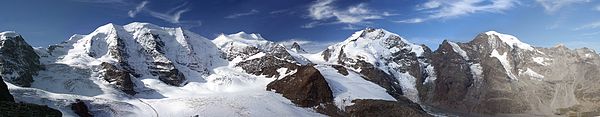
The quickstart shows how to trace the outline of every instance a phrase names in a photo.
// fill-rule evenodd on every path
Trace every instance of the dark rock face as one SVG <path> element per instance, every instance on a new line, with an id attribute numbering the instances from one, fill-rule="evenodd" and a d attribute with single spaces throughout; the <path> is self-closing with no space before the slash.
<path id="1" fill-rule="evenodd" d="M 1 83 L 0 81 L 0 101 L 5 101 L 14 102 L 14 98 L 13 97 L 10 93 L 6 84 L 2 81 Z M 0 78 L 1 79 L 2 79 L 1 75 Z"/>
<path id="2" fill-rule="evenodd" d="M 358 63 L 354 65 L 355 68 L 359 68 L 363 70 L 360 71 L 360 73 L 365 76 L 363 77 L 367 80 L 374 83 L 379 85 L 387 90 L 386 92 L 395 98 L 403 98 L 403 94 L 401 86 L 399 84 L 398 80 L 397 80 L 392 76 L 386 73 L 380 69 L 374 67 L 373 65 L 363 61 L 359 61 Z"/>
<path id="3" fill-rule="evenodd" d="M 349 75 L 349 73 L 347 69 L 343 66 L 339 65 L 331 65 L 332 67 L 338 71 L 338 73 L 339 73 L 345 76 Z"/>
<path id="4" fill-rule="evenodd" d="M 168 59 L 165 55 L 164 48 L 165 44 L 161 40 L 159 35 L 149 33 L 145 33 L 138 41 L 143 41 L 146 43 L 142 46 L 143 48 L 144 55 L 148 55 L 146 59 L 152 62 L 149 62 L 149 69 L 152 75 L 158 76 L 161 81 L 167 84 L 174 86 L 179 86 L 185 83 L 186 79 L 184 75 L 176 68 L 172 61 Z M 155 61 L 157 60 L 164 60 L 162 61 Z"/>
<path id="5" fill-rule="evenodd" d="M 133 79 L 130 74 L 130 73 L 125 70 L 117 68 L 117 67 L 109 63 L 104 62 L 104 63 L 101 64 L 102 69 L 104 70 L 103 79 L 110 83 L 114 83 L 117 89 L 119 89 L 126 93 L 131 95 L 135 95 L 136 93 L 134 90 L 135 84 L 133 83 Z"/>
<path id="6" fill-rule="evenodd" d="M 80 100 L 76 100 L 76 102 L 71 104 L 71 108 L 78 116 L 83 117 L 93 117 L 90 113 L 88 108 L 86 104 L 82 101 Z"/>
<path id="7" fill-rule="evenodd" d="M 266 55 L 266 56 L 260 58 L 244 61 L 237 64 L 236 66 L 240 67 L 246 71 L 248 73 L 256 75 L 265 75 L 268 77 L 279 77 L 280 73 L 277 70 L 281 68 L 288 68 L 288 73 L 290 70 L 294 70 L 298 69 L 299 65 L 290 62 L 285 60 L 279 59 L 278 57 L 270 55 Z"/>
<path id="8" fill-rule="evenodd" d="M 0 116 L 3 117 L 62 117 L 62 113 L 59 111 L 55 109 L 50 108 L 46 106 L 42 106 L 33 104 L 28 104 L 11 102 L 7 101 L 0 101 Z"/>
<path id="9" fill-rule="evenodd" d="M 302 53 L 306 53 L 306 51 L 302 48 L 301 47 L 297 42 L 294 42 L 292 45 L 291 49 L 297 52 Z"/>
<path id="10" fill-rule="evenodd" d="M 433 65 L 436 71 L 437 78 L 434 83 L 435 83 L 434 95 L 431 100 L 435 100 L 436 103 L 443 103 L 444 105 L 455 106 L 463 106 L 463 99 L 465 98 L 466 94 L 473 82 L 473 78 L 469 68 L 469 65 L 465 59 L 460 55 L 454 51 L 452 46 L 445 40 L 440 47 L 432 56 Z M 457 108 L 455 107 L 449 107 L 452 108 Z"/>
<path id="11" fill-rule="evenodd" d="M 499 59 L 491 56 L 492 51 L 498 51 L 501 55 L 506 53 L 508 61 L 513 61 L 518 63 L 514 56 L 523 56 L 517 55 L 518 51 L 523 51 L 516 48 L 512 48 L 493 35 L 480 34 L 472 41 L 468 43 L 460 43 L 456 44 L 457 48 L 453 47 L 448 41 L 444 41 L 431 57 L 432 64 L 435 68 L 437 78 L 434 83 L 430 85 L 429 92 L 420 92 L 429 95 L 422 95 L 421 99 L 427 104 L 435 107 L 462 113 L 467 115 L 472 114 L 487 114 L 510 113 L 523 113 L 531 109 L 523 96 L 520 96 L 524 89 L 523 84 L 519 84 L 520 81 L 513 80 L 504 67 Z M 512 68 L 506 68 L 516 75 L 516 64 L 511 63 Z M 469 58 L 465 58 L 454 49 L 461 49 Z"/>
<path id="12" fill-rule="evenodd" d="M 426 113 L 418 104 L 414 103 L 409 100 L 405 98 L 404 100 L 394 101 L 372 100 L 353 100 L 354 105 L 346 107 L 346 111 L 348 112 L 350 116 L 355 117 L 433 117 Z"/>
<path id="13" fill-rule="evenodd" d="M 33 104 L 17 103 L 14 102 L 14 98 L 13 97 L 10 93 L 5 83 L 1 81 L 0 82 L 0 117 L 60 117 L 63 115 L 60 111 L 50 108 L 46 106 L 42 106 Z M 1 80 L 3 78 L 1 77 L 0 77 Z"/>
<path id="14" fill-rule="evenodd" d="M 283 96 L 289 99 L 294 103 L 302 107 L 313 107 L 318 105 L 322 103 L 331 102 L 333 101 L 333 97 L 331 89 L 325 79 L 317 69 L 312 66 L 309 65 L 305 66 L 300 66 L 295 74 L 288 76 L 276 81 L 274 81 L 267 85 L 267 90 L 271 91 L 275 91 L 277 93 L 283 94 Z"/>
<path id="15" fill-rule="evenodd" d="M 43 69 L 43 67 L 39 61 L 39 56 L 35 52 L 33 48 L 28 44 L 25 41 L 20 35 L 13 37 L 7 36 L 6 39 L 0 39 L 0 75 L 4 76 L 4 80 L 11 83 L 16 85 L 25 87 L 29 87 L 33 81 L 33 76 L 37 75 L 38 71 Z"/>

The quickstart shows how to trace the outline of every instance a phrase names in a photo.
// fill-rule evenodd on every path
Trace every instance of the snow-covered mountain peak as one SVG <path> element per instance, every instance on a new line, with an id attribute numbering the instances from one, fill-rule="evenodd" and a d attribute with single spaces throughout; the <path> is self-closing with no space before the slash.
<path id="1" fill-rule="evenodd" d="M 498 39 L 507 44 L 512 48 L 516 47 L 522 49 L 533 51 L 534 49 L 532 46 L 526 43 L 522 42 L 516 37 L 512 35 L 500 33 L 495 31 L 488 31 L 483 34 L 489 35 L 487 36 L 491 37 L 488 39 Z"/>
<path id="2" fill-rule="evenodd" d="M 279 44 L 274 43 L 263 38 L 260 34 L 248 34 L 244 32 L 238 32 L 240 33 L 226 35 L 222 34 L 216 38 L 212 41 L 217 47 L 222 48 L 231 48 L 228 46 L 232 46 L 237 48 L 254 47 L 261 49 L 268 49 Z"/>
<path id="3" fill-rule="evenodd" d="M 126 28 L 124 29 L 139 29 L 143 28 L 154 29 L 159 29 L 163 27 L 161 27 L 150 23 L 140 22 L 134 22 L 130 23 L 126 25 L 122 26 Z"/>
<path id="4" fill-rule="evenodd" d="M 234 34 L 228 35 L 230 38 L 244 39 L 251 40 L 266 40 L 259 34 L 258 34 L 253 33 L 249 34 L 245 32 L 241 31 L 239 32 Z"/>
<path id="5" fill-rule="evenodd" d="M 0 32 L 0 40 L 5 40 L 16 37 L 20 36 L 21 35 L 13 31 L 3 31 L 5 32 Z"/>
<path id="6" fill-rule="evenodd" d="M 424 47 L 409 42 L 397 34 L 388 31 L 384 29 L 365 28 L 364 30 L 358 31 L 353 34 L 343 42 L 328 47 L 328 49 L 334 49 L 346 53 L 346 56 L 353 58 L 356 57 L 364 59 L 369 62 L 374 64 L 380 57 L 387 58 L 392 58 L 393 54 L 401 51 L 402 50 L 406 50 L 409 52 L 415 53 L 417 56 L 421 56 L 424 51 Z M 330 56 L 332 57 L 338 57 L 337 56 Z"/>

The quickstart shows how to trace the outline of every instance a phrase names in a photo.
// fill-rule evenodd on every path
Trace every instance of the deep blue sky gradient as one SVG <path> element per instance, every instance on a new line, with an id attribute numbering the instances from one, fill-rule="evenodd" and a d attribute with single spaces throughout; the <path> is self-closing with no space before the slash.
<path id="1" fill-rule="evenodd" d="M 427 17 L 427 13 L 418 10 L 419 6 L 423 4 L 429 0 L 337 0 L 330 4 L 332 8 L 343 10 L 361 4 L 375 14 L 380 14 L 381 18 L 365 20 L 358 23 L 350 23 L 336 22 L 335 18 L 317 20 L 309 16 L 309 8 L 318 1 L 312 0 L 170 0 L 156 0 L 148 1 L 143 10 L 133 17 L 127 15 L 144 1 L 140 0 L 110 0 L 106 1 L 86 0 L 0 0 L 0 31 L 14 30 L 23 35 L 30 44 L 36 46 L 45 46 L 67 40 L 72 34 L 88 34 L 100 26 L 109 23 L 123 25 L 133 22 L 148 22 L 167 27 L 183 27 L 211 39 L 222 33 L 228 34 L 242 31 L 262 34 L 265 38 L 275 41 L 283 41 L 293 39 L 321 42 L 331 42 L 342 41 L 356 31 L 366 27 L 383 28 L 396 33 L 415 43 L 425 44 L 435 49 L 444 39 L 461 42 L 465 42 L 470 40 L 479 33 L 492 30 L 517 36 L 520 40 L 535 46 L 548 47 L 563 43 L 572 48 L 588 47 L 600 50 L 600 26 L 587 26 L 600 21 L 600 1 L 591 1 L 569 4 L 553 11 L 544 8 L 542 4 L 536 0 L 518 0 L 512 7 L 494 12 L 475 12 L 459 16 L 429 20 L 419 23 L 399 23 L 398 21 L 414 18 Z M 158 18 L 147 11 L 166 13 L 171 10 L 176 11 L 183 9 L 189 10 L 181 15 L 180 22 L 171 22 Z M 309 28 L 302 27 L 312 22 L 319 22 L 325 24 Z M 384 11 L 389 15 L 383 16 Z M 172 9 L 178 6 L 182 6 L 177 9 Z M 347 29 L 350 25 L 353 29 Z"/>

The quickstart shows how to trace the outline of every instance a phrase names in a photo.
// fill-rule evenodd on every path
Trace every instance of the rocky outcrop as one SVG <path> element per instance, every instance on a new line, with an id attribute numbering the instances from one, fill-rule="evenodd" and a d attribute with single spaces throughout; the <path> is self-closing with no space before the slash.
<path id="1" fill-rule="evenodd" d="M 0 75 L 2 75 L 5 81 L 20 86 L 29 87 L 33 81 L 33 76 L 37 75 L 38 71 L 43 69 L 43 67 L 39 61 L 39 57 L 34 50 L 30 45 L 26 43 L 22 36 L 14 32 L 7 31 L 0 33 Z"/>
<path id="2" fill-rule="evenodd" d="M 248 73 L 256 75 L 266 75 L 266 77 L 273 77 L 278 78 L 280 74 L 278 70 L 282 68 L 287 68 L 286 73 L 298 69 L 299 65 L 288 61 L 282 60 L 274 56 L 270 55 L 266 55 L 266 56 L 259 58 L 254 59 L 241 62 L 236 65 L 236 66 L 240 67 L 246 71 Z"/>
<path id="3" fill-rule="evenodd" d="M 135 84 L 133 82 L 134 79 L 130 73 L 109 63 L 105 62 L 101 64 L 101 66 L 103 70 L 103 79 L 110 83 L 115 85 L 116 88 L 126 93 L 131 95 L 135 95 L 137 92 L 133 89 L 135 88 Z"/>
<path id="4" fill-rule="evenodd" d="M 7 86 L 4 82 L 3 80 L 2 82 L 0 82 L 0 101 L 5 101 L 14 102 L 14 98 L 13 97 L 10 93 Z M 0 77 L 0 81 L 2 78 L 0 75 Z"/>
<path id="5" fill-rule="evenodd" d="M 5 117 L 62 117 L 62 113 L 59 111 L 55 109 L 50 108 L 46 106 L 42 106 L 33 104 L 18 103 L 6 101 L 0 101 L 0 116 Z"/>
<path id="6" fill-rule="evenodd" d="M 414 103 L 409 100 L 405 98 L 404 100 L 395 101 L 373 100 L 369 99 L 363 100 L 362 99 L 358 100 L 353 100 L 354 105 L 346 107 L 345 111 L 346 110 L 349 116 L 356 117 L 433 117 L 430 115 L 421 108 L 419 104 Z"/>
<path id="7" fill-rule="evenodd" d="M 69 106 L 71 106 L 71 111 L 72 109 L 74 113 L 81 117 L 93 117 L 90 112 L 86 104 L 81 100 L 77 99 L 76 101 L 75 99 L 75 103 L 73 103 Z"/>
<path id="8" fill-rule="evenodd" d="M 346 69 L 346 67 L 339 65 L 331 65 L 332 67 L 338 71 L 338 73 L 339 73 L 345 76 L 349 75 L 348 69 Z"/>
<path id="9" fill-rule="evenodd" d="M 277 93 L 283 94 L 283 96 L 289 99 L 294 103 L 302 107 L 313 107 L 318 105 L 322 103 L 331 102 L 333 101 L 333 97 L 331 89 L 325 79 L 317 69 L 310 65 L 300 66 L 297 71 L 297 72 L 292 75 L 283 78 L 272 82 L 267 85 L 267 91 L 274 91 Z"/>
<path id="10" fill-rule="evenodd" d="M 300 53 L 306 53 L 306 51 L 296 42 L 294 42 L 291 47 L 290 49 L 295 52 Z"/>
<path id="11" fill-rule="evenodd" d="M 41 116 L 48 117 L 60 117 L 63 115 L 60 111 L 50 108 L 46 106 L 42 106 L 33 104 L 17 103 L 16 104 L 13 97 L 10 93 L 4 81 L 0 81 L 0 116 L 3 117 L 37 117 Z M 1 75 L 0 79 L 2 79 Z"/>
<path id="12" fill-rule="evenodd" d="M 281 78 L 280 74 L 286 74 L 298 68 L 299 64 L 295 57 L 290 54 L 285 46 L 267 40 L 263 38 L 258 34 L 247 34 L 244 32 L 239 32 L 239 33 L 228 35 L 221 35 L 211 42 L 216 44 L 225 54 L 226 58 L 230 61 L 235 60 L 233 59 L 238 58 L 241 60 L 239 62 L 235 63 L 237 67 L 241 67 L 243 69 L 248 73 L 256 75 L 265 75 L 268 77 Z M 285 69 L 284 73 L 279 73 L 278 69 Z"/>

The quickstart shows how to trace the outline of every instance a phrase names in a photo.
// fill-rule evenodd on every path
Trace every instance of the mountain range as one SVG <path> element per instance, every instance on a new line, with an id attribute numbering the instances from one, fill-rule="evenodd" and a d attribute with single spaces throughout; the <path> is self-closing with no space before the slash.
<path id="1" fill-rule="evenodd" d="M 317 53 L 308 53 L 297 43 L 288 46 L 265 39 L 261 35 L 242 32 L 227 35 L 223 34 L 214 39 L 209 39 L 184 29 L 163 27 L 148 23 L 135 22 L 125 25 L 107 24 L 86 35 L 74 35 L 66 41 L 46 47 L 33 47 L 26 43 L 23 35 L 10 31 L 0 33 L 0 75 L 6 85 L 0 82 L 0 101 L 5 108 L 0 109 L 5 114 L 39 116 L 45 115 L 70 116 L 288 116 L 503 116 L 600 116 L 600 66 L 600 54 L 589 48 L 570 49 L 562 45 L 550 48 L 535 47 L 520 41 L 517 37 L 493 31 L 482 32 L 468 42 L 443 41 L 436 50 L 410 42 L 399 35 L 382 29 L 368 28 L 356 32 L 343 41 L 332 45 Z"/>

